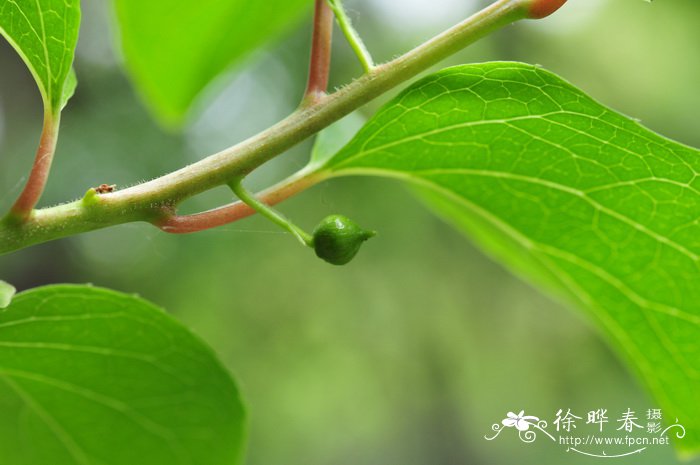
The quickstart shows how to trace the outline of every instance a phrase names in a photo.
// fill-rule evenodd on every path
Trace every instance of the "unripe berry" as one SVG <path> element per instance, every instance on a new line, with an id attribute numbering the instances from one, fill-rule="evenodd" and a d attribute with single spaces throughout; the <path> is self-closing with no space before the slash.
<path id="1" fill-rule="evenodd" d="M 331 215 L 322 220 L 313 232 L 313 244 L 317 256 L 329 263 L 336 265 L 344 265 L 351 261 L 357 253 L 364 242 L 377 234 L 373 231 L 367 231 L 358 226 L 355 222 L 344 216 L 340 215 Z"/>

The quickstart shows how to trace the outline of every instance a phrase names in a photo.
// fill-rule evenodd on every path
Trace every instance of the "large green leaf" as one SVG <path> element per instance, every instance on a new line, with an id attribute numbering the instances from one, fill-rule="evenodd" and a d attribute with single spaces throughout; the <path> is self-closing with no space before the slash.
<path id="1" fill-rule="evenodd" d="M 132 75 L 139 90 L 154 111 L 164 123 L 170 125 L 179 124 L 192 103 L 204 88 L 218 75 L 251 51 L 293 24 L 312 3 L 308 0 L 201 0 L 197 1 L 181 0 L 115 0 L 126 64 Z"/>
<path id="2" fill-rule="evenodd" d="M 419 81 L 380 111 L 326 166 L 329 175 L 370 174 L 402 179 L 426 190 L 437 209 L 472 235 L 494 254 L 530 279 L 572 299 L 588 311 L 614 344 L 625 354 L 665 410 L 667 422 L 677 419 L 688 428 L 688 436 L 678 444 L 685 451 L 700 450 L 700 213 L 700 155 L 698 151 L 660 137 L 635 122 L 604 107 L 558 77 L 537 67 L 510 62 L 453 67 Z"/>
<path id="3" fill-rule="evenodd" d="M 18 52 L 29 68 L 39 87 L 47 111 L 55 114 L 62 109 L 75 90 L 76 81 L 71 69 L 78 37 L 80 18 L 80 7 L 79 0 L 0 0 L 0 32 Z"/>
<path id="4" fill-rule="evenodd" d="M 352 139 L 357 132 L 362 128 L 367 119 L 355 112 L 336 122 L 318 133 L 315 139 L 307 169 L 313 171 L 321 167 Z"/>
<path id="5" fill-rule="evenodd" d="M 0 465 L 230 465 L 239 463 L 244 435 L 244 414 L 235 385 L 210 350 L 198 339 L 159 309 L 139 298 L 85 286 L 51 286 L 19 294 L 8 308 L 0 313 Z"/>

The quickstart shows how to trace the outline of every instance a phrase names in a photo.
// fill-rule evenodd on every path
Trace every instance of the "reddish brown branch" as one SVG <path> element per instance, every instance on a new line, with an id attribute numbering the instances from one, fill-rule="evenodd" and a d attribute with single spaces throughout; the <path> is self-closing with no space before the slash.
<path id="1" fill-rule="evenodd" d="M 327 89 L 329 78 L 331 58 L 332 35 L 334 20 L 334 15 L 332 10 L 326 0 L 316 0 L 315 4 L 314 27 L 311 52 L 308 85 L 305 93 L 305 101 L 312 102 L 324 95 Z"/>
<path id="2" fill-rule="evenodd" d="M 202 231 L 225 225 L 253 215 L 256 211 L 243 202 L 239 201 L 230 204 L 197 214 L 180 216 L 176 215 L 170 216 L 160 220 L 154 224 L 165 232 L 175 234 L 184 234 Z M 268 189 L 256 196 L 259 200 L 268 205 L 272 206 L 306 189 L 323 180 L 322 175 L 316 174 L 311 176 L 301 176 L 292 178 Z"/>
<path id="3" fill-rule="evenodd" d="M 214 228 L 228 224 L 247 217 L 255 213 L 255 211 L 247 205 L 239 201 L 237 202 L 204 212 L 191 215 L 173 216 L 167 218 L 156 224 L 162 231 L 173 234 L 185 234 L 198 232 Z M 274 204 L 264 199 L 265 203 Z"/>
<path id="4" fill-rule="evenodd" d="M 58 129 L 58 117 L 47 114 L 44 119 L 44 123 L 39 146 L 37 150 L 34 162 L 25 187 L 13 206 L 10 211 L 10 215 L 18 220 L 23 221 L 27 219 L 38 202 L 44 190 L 49 174 L 56 146 Z"/>

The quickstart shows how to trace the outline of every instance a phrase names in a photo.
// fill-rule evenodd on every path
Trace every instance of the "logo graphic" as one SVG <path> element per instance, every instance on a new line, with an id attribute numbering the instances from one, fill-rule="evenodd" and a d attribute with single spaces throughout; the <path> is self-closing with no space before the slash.
<path id="1" fill-rule="evenodd" d="M 565 447 L 567 452 L 598 458 L 618 458 L 643 453 L 648 447 L 670 445 L 669 432 L 678 439 L 685 437 L 686 429 L 678 421 L 664 428 L 662 423 L 663 415 L 661 409 L 650 409 L 646 411 L 646 422 L 640 419 L 635 412 L 629 408 L 622 412 L 616 420 L 611 423 L 607 409 L 590 410 L 585 417 L 576 415 L 569 409 L 559 409 L 550 427 L 547 421 L 536 416 L 526 415 L 524 409 L 518 413 L 508 412 L 505 418 L 491 427 L 492 433 L 484 436 L 485 440 L 492 441 L 499 437 L 504 430 L 515 430 L 523 443 L 531 444 L 541 437 Z"/>

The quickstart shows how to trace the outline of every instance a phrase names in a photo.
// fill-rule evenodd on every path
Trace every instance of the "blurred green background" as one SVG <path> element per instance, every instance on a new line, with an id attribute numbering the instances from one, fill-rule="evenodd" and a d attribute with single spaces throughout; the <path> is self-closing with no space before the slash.
<path id="1" fill-rule="evenodd" d="M 0 276 L 23 289 L 47 283 L 85 282 L 139 294 L 164 307 L 208 342 L 235 374 L 249 406 L 251 433 L 247 464 L 255 465 L 429 464 L 588 463 L 598 460 L 575 455 L 542 441 L 526 446 L 509 433 L 491 443 L 482 438 L 509 411 L 525 411 L 552 421 L 557 410 L 570 408 L 580 415 L 597 408 L 609 408 L 611 418 L 630 407 L 641 413 L 655 404 L 580 312 L 550 299 L 512 275 L 431 214 L 404 186 L 386 180 L 354 178 L 322 184 L 281 205 L 281 210 L 309 229 L 328 213 L 343 213 L 380 232 L 347 268 L 326 265 L 264 219 L 254 217 L 219 229 L 190 236 L 168 236 L 147 225 L 128 225 L 46 244 L 0 258 Z M 86 0 L 76 66 L 81 85 L 65 113 L 54 172 L 43 202 L 47 205 L 78 197 L 89 187 L 107 182 L 124 186 L 165 173 L 256 133 L 292 111 L 302 95 L 306 74 L 310 29 L 308 20 L 216 82 L 200 100 L 182 134 L 167 134 L 154 124 L 123 74 L 108 2 Z M 561 12 L 543 22 L 529 22 L 507 28 L 459 54 L 443 65 L 496 60 L 536 62 L 559 74 L 608 105 L 677 140 L 699 147 L 700 3 L 696 0 L 571 0 Z M 0 43 L 0 209 L 6 210 L 17 195 L 31 162 L 41 125 L 41 103 L 33 80 L 10 46 Z M 386 60 L 419 43 L 489 2 L 449 0 L 390 0 L 346 0 L 352 17 L 378 60 Z M 311 145 L 305 143 L 256 172 L 249 185 L 261 188 L 302 167 Z M 341 86 L 360 71 L 343 39 L 336 37 L 332 85 Z M 616 463 L 653 464 L 678 462 L 671 447 L 659 447 Z M 183 209 L 193 212 L 231 201 L 223 188 L 189 201 Z M 373 102 L 360 112 L 369 117 L 380 102 Z"/>

